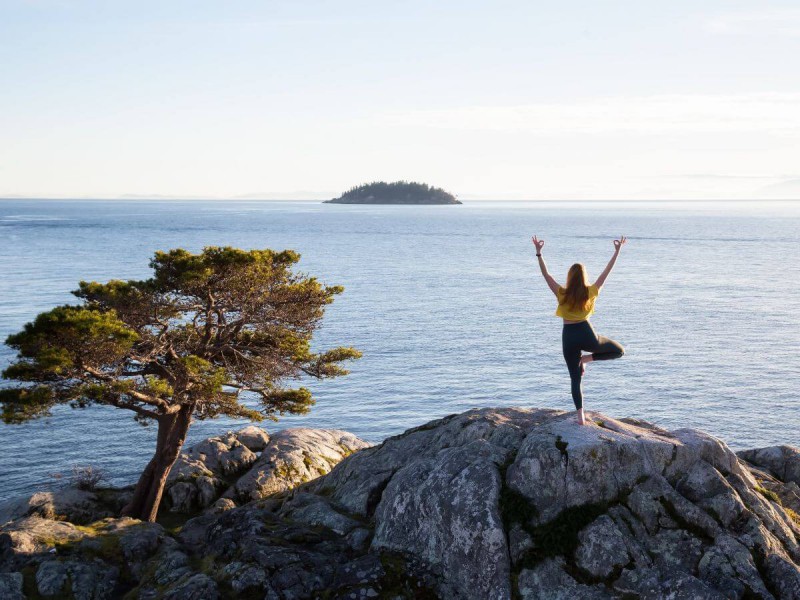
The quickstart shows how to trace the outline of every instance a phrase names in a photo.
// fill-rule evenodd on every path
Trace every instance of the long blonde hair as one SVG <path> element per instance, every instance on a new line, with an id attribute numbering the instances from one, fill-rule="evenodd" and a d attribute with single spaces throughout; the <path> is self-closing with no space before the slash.
<path id="1" fill-rule="evenodd" d="M 574 310 L 578 308 L 586 309 L 589 298 L 589 286 L 588 277 L 585 266 L 580 263 L 575 263 L 569 269 L 567 278 L 567 282 L 562 302 L 570 308 Z"/>

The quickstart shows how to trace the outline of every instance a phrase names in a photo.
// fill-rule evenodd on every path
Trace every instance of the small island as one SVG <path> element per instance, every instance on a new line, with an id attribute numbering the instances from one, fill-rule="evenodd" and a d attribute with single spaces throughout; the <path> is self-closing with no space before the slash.
<path id="1" fill-rule="evenodd" d="M 402 181 L 390 182 L 375 182 L 354 187 L 337 198 L 325 201 L 325 203 L 354 204 L 432 205 L 455 204 L 462 204 L 454 195 L 441 188 L 433 187 L 423 183 Z"/>

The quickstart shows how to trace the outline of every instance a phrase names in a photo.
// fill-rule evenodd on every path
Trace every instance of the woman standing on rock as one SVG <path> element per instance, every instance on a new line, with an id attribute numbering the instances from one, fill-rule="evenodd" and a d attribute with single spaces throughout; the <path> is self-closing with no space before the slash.
<path id="1" fill-rule="evenodd" d="M 625 350 L 619 343 L 606 337 L 597 335 L 588 319 L 593 314 L 596 297 L 615 264 L 622 247 L 627 241 L 624 236 L 614 240 L 614 253 L 608 264 L 594 284 L 590 285 L 585 266 L 580 263 L 573 264 L 568 271 L 566 287 L 561 287 L 549 273 L 541 252 L 545 242 L 533 236 L 532 240 L 535 247 L 541 271 L 549 287 L 558 299 L 558 305 L 555 315 L 563 319 L 562 345 L 563 353 L 571 379 L 571 393 L 578 415 L 578 422 L 582 425 L 586 423 L 583 409 L 582 378 L 587 363 L 599 360 L 611 360 L 623 356 Z M 582 350 L 590 353 L 582 355 Z"/>

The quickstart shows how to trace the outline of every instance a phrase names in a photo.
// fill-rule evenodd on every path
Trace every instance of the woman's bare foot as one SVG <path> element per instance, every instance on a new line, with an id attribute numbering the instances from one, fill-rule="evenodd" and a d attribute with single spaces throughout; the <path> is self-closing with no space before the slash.
<path id="1" fill-rule="evenodd" d="M 591 354 L 587 354 L 587 355 L 582 356 L 579 363 L 581 376 L 584 376 L 586 370 L 585 365 L 590 362 L 592 362 L 593 358 Z"/>
<path id="2" fill-rule="evenodd" d="M 586 422 L 584 414 L 584 409 L 582 408 L 577 410 L 578 416 L 577 415 L 578 424 L 581 425 L 586 425 Z"/>

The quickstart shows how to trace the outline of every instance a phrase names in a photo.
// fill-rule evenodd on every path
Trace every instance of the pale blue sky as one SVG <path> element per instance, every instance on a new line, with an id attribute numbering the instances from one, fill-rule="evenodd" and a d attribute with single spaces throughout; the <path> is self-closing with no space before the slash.
<path id="1" fill-rule="evenodd" d="M 533 2 L 529 1 L 389 2 L 322 1 L 284 2 L 118 2 L 0 1 L 0 196 L 113 197 L 124 195 L 199 197 L 329 197 L 357 183 L 378 179 L 416 179 L 443 186 L 464 198 L 709 198 L 800 197 L 800 6 L 795 2 Z"/>

